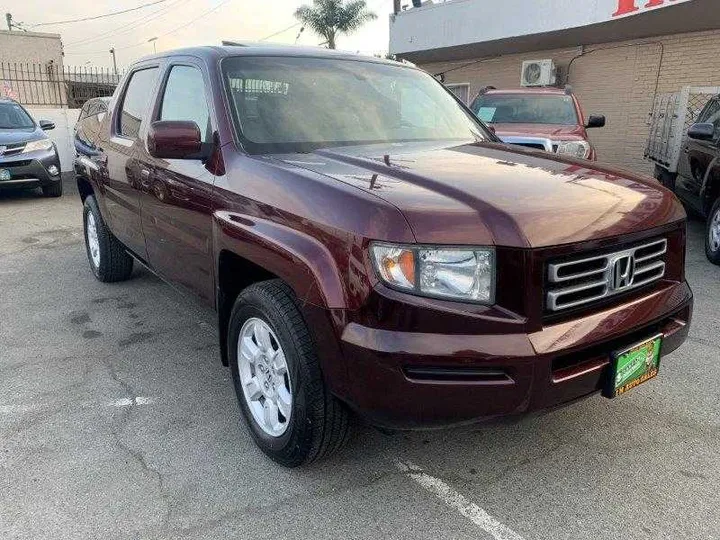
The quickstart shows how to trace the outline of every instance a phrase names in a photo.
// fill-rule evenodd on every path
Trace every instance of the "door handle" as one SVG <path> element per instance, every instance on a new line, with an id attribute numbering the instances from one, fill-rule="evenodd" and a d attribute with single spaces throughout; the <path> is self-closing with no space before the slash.
<path id="1" fill-rule="evenodd" d="M 684 153 L 688 154 L 689 152 L 689 146 L 685 146 L 687 147 L 684 147 Z"/>
<path id="2" fill-rule="evenodd" d="M 140 184 L 145 188 L 149 188 L 151 184 L 150 181 L 150 171 L 146 169 L 141 169 L 140 172 L 140 178 L 141 176 Z"/>

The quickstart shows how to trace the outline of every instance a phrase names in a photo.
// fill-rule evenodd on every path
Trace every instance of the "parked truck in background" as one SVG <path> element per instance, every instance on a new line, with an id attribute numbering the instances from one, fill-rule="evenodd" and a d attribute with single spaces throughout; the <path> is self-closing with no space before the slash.
<path id="1" fill-rule="evenodd" d="M 697 214 L 706 220 L 705 248 L 708 259 L 715 264 L 720 265 L 720 87 L 685 87 L 679 92 L 657 96 L 650 118 L 650 130 L 644 156 L 655 164 L 655 177 L 666 187 L 674 191 L 691 213 Z"/>
<path id="2" fill-rule="evenodd" d="M 601 115 L 592 115 L 586 118 L 577 98 L 569 86 L 563 89 L 551 87 L 529 87 L 517 89 L 497 89 L 491 86 L 481 90 L 470 106 L 471 110 L 492 129 L 502 141 L 511 144 L 538 149 L 557 154 L 595 161 L 597 157 L 597 152 L 589 140 L 587 129 L 605 127 L 606 119 Z"/>

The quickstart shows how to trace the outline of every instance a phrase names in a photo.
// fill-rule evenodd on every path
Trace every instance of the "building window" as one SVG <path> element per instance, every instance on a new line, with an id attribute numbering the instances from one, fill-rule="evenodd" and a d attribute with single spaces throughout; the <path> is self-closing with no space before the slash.
<path id="1" fill-rule="evenodd" d="M 459 84 L 446 84 L 445 86 L 466 105 L 470 104 L 469 103 L 469 83 L 463 83 Z"/>

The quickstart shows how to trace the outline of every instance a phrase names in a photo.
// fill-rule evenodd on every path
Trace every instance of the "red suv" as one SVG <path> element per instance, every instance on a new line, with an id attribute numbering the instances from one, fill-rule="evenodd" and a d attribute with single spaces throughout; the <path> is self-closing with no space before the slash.
<path id="1" fill-rule="evenodd" d="M 596 160 L 597 156 L 595 149 L 590 142 L 586 130 L 592 128 L 604 127 L 606 122 L 605 117 L 600 115 L 591 115 L 586 121 L 578 100 L 569 86 L 564 89 L 550 88 L 531 88 L 500 90 L 489 87 L 480 92 L 471 105 L 471 109 L 480 119 L 493 128 L 498 137 L 506 143 L 540 149 L 546 151 L 583 159 Z"/>
<path id="2" fill-rule="evenodd" d="M 77 131 L 93 138 L 76 160 L 89 265 L 98 280 L 109 282 L 130 279 L 135 259 L 168 281 L 194 293 L 217 310 L 222 361 L 230 366 L 242 416 L 259 447 L 277 462 L 291 467 L 312 461 L 340 447 L 346 435 L 350 409 L 378 425 L 404 428 L 448 425 L 555 406 L 601 391 L 612 398 L 657 375 L 661 356 L 674 351 L 687 337 L 693 298 L 684 276 L 685 214 L 675 197 L 653 180 L 558 156 L 502 144 L 435 79 L 418 69 L 393 62 L 324 50 L 250 46 L 193 48 L 160 54 L 138 61 L 125 76 L 100 123 Z"/>

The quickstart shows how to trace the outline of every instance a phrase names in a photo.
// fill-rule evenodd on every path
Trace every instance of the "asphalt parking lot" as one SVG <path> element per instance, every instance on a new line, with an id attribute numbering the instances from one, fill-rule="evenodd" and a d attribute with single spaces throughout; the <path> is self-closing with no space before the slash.
<path id="1" fill-rule="evenodd" d="M 357 424 L 347 447 L 333 458 L 304 469 L 282 470 L 259 453 L 242 426 L 228 370 L 220 364 L 213 313 L 137 266 L 132 281 L 113 285 L 97 283 L 89 270 L 83 245 L 79 197 L 69 189 L 61 199 L 44 199 L 33 193 L 0 193 L 0 539 L 89 539 L 356 538 L 546 540 L 714 539 L 720 536 L 720 271 L 704 259 L 702 223 L 690 222 L 687 273 L 697 301 L 690 341 L 663 363 L 659 378 L 614 401 L 594 397 L 566 408 L 525 418 L 460 429 L 428 432 L 386 433 Z"/>

